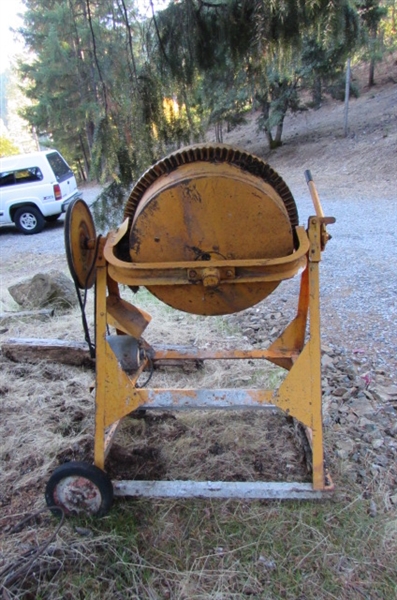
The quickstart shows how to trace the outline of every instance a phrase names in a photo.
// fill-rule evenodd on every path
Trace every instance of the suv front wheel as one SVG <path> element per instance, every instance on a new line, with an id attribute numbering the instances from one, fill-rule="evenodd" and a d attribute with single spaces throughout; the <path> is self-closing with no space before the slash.
<path id="1" fill-rule="evenodd" d="M 14 216 L 14 220 L 15 224 L 19 231 L 27 235 L 34 234 L 41 232 L 45 224 L 45 220 L 43 216 L 39 210 L 34 207 L 31 206 L 19 208 L 16 212 Z"/>

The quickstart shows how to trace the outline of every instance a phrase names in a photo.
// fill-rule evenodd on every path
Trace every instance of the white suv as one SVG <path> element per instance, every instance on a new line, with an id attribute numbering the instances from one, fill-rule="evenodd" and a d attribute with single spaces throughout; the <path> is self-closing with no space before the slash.
<path id="1" fill-rule="evenodd" d="M 46 151 L 0 158 L 0 224 L 6 224 L 15 223 L 16 227 L 24 234 L 32 234 L 39 233 L 47 222 L 55 221 L 66 210 L 67 206 L 72 200 L 81 196 L 73 173 L 63 157 L 55 150 L 46 150 Z"/>

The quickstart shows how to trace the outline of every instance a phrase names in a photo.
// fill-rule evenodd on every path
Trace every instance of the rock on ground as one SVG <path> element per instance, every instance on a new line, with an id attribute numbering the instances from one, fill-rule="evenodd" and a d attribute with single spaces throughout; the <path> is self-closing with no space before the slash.
<path id="1" fill-rule="evenodd" d="M 40 308 L 51 305 L 60 308 L 69 308 L 77 305 L 77 296 L 73 282 L 61 272 L 54 270 L 44 273 L 38 273 L 31 278 L 15 284 L 9 287 L 8 291 L 16 302 L 23 307 L 28 309 L 35 308 Z"/>

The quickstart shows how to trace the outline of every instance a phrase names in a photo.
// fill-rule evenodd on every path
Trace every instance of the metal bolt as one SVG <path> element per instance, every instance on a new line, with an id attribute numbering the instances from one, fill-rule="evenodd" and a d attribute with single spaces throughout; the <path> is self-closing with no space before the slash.
<path id="1" fill-rule="evenodd" d="M 213 288 L 217 287 L 220 282 L 220 273 L 219 269 L 215 268 L 205 268 L 207 269 L 203 269 L 202 276 L 202 280 L 204 287 L 208 287 Z"/>
<path id="2" fill-rule="evenodd" d="M 197 274 L 195 270 L 190 270 L 188 274 L 190 276 L 188 277 L 192 279 L 196 278 Z"/>
<path id="3" fill-rule="evenodd" d="M 217 276 L 213 275 L 208 275 L 203 277 L 203 285 L 206 287 L 212 287 L 210 288 L 216 287 L 219 283 L 219 279 Z"/>

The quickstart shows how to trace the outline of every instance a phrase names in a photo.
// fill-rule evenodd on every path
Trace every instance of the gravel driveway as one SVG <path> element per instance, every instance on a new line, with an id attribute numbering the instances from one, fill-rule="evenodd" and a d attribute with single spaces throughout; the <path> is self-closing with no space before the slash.
<path id="1" fill-rule="evenodd" d="M 336 216 L 336 223 L 328 228 L 332 238 L 323 255 L 320 274 L 323 343 L 344 347 L 350 354 L 368 362 L 371 368 L 382 369 L 395 380 L 397 371 L 397 276 L 397 198 L 377 199 L 372 195 L 366 198 L 354 197 L 347 199 L 322 199 L 326 216 Z M 63 217 L 58 222 L 48 225 L 41 234 L 30 236 L 19 234 L 13 226 L 0 228 L 0 252 L 2 263 L 7 263 L 22 255 L 34 259 L 34 255 L 51 255 L 59 261 L 64 254 Z M 271 310 L 291 311 L 296 303 L 298 281 L 293 280 L 281 284 L 276 292 L 266 301 Z M 310 197 L 307 193 L 295 193 L 301 223 L 305 224 L 309 215 L 313 213 Z M 101 188 L 91 186 L 84 190 L 84 198 L 90 205 L 95 199 Z M 40 262 L 27 266 L 32 275 L 40 270 Z M 16 281 L 25 274 L 19 272 Z"/>
<path id="2" fill-rule="evenodd" d="M 339 199 L 321 198 L 325 214 L 336 218 L 336 223 L 327 227 L 332 237 L 323 253 L 320 268 L 322 335 L 324 343 L 345 348 L 355 361 L 368 364 L 368 370 L 383 369 L 393 380 L 397 379 L 397 197 L 377 199 L 372 196 L 366 198 L 358 197 Z M 298 289 L 296 280 L 282 283 L 276 292 L 279 306 L 295 306 Z M 299 211 L 300 221 L 303 225 L 313 212 L 310 197 L 306 193 L 304 198 L 295 195 Z M 275 304 L 271 295 L 270 299 L 274 308 Z"/>

